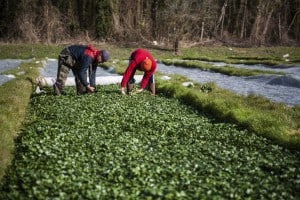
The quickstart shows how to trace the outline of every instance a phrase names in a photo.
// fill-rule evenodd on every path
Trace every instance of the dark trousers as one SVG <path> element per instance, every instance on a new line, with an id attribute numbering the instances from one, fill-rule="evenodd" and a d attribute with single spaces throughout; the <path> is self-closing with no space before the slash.
<path id="1" fill-rule="evenodd" d="M 71 54 L 68 48 L 64 48 L 59 55 L 58 60 L 58 65 L 57 78 L 55 84 L 53 85 L 54 93 L 54 94 L 59 95 L 61 94 L 65 85 L 66 80 L 70 70 L 72 70 L 73 73 L 75 77 L 75 79 L 77 94 L 82 94 L 86 93 L 86 87 L 84 87 L 81 83 L 79 79 L 79 67 L 77 63 L 76 65 L 76 61 Z"/>

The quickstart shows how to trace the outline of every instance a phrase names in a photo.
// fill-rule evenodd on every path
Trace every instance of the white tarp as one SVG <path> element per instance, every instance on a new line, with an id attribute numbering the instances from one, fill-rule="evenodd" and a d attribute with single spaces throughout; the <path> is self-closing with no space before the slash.
<path id="1" fill-rule="evenodd" d="M 121 83 L 122 77 L 124 76 L 99 76 L 101 77 L 96 77 L 96 85 L 105 85 Z M 55 83 L 55 78 L 51 77 L 40 77 L 35 81 L 37 81 L 37 85 L 44 87 L 51 86 Z M 65 85 L 68 86 L 75 86 L 75 78 L 73 77 L 67 77 L 67 79 Z M 134 77 L 136 81 L 136 83 L 140 83 L 142 79 L 143 75 L 135 75 Z"/>

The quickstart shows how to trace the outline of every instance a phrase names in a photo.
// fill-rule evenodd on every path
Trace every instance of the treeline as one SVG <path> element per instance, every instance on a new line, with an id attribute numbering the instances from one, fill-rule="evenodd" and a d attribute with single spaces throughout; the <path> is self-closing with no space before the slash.
<path id="1" fill-rule="evenodd" d="M 169 45 L 178 42 L 194 44 L 218 41 L 237 44 L 260 45 L 283 45 L 300 44 L 300 0 L 294 0 L 67 0 L 0 0 L 0 37 L 2 41 L 16 41 L 36 43 L 59 43 L 72 40 L 123 42 L 147 42 L 156 41 L 161 44 Z"/>

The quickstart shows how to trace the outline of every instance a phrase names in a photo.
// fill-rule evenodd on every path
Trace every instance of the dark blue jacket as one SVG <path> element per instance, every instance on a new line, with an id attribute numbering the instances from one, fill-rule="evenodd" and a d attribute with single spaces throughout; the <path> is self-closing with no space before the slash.
<path id="1" fill-rule="evenodd" d="M 82 45 L 71 45 L 73 46 L 69 46 L 69 50 L 73 57 L 76 61 L 77 65 L 79 68 L 77 72 L 78 73 L 78 77 L 80 81 L 85 87 L 90 84 L 94 88 L 96 84 L 95 82 L 97 66 L 98 64 L 95 57 L 98 53 L 99 55 L 99 50 L 90 46 Z M 90 83 L 88 83 L 87 78 L 87 70 L 89 70 L 89 79 Z"/>

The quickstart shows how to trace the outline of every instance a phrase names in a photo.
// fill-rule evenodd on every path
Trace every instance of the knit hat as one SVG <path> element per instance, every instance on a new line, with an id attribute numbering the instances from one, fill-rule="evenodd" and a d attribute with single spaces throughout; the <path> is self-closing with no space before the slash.
<path id="1" fill-rule="evenodd" d="M 109 52 L 105 50 L 102 50 L 101 52 L 101 56 L 102 62 L 104 62 L 108 61 L 109 57 Z"/>
<path id="2" fill-rule="evenodd" d="M 152 65 L 152 61 L 147 57 L 146 58 L 141 64 L 141 66 L 142 70 L 147 71 L 151 70 Z"/>

